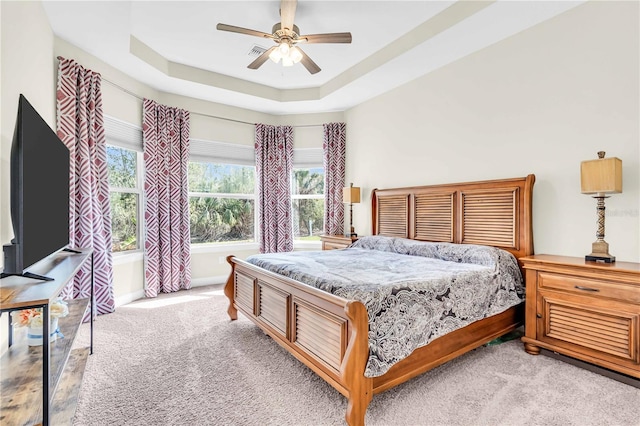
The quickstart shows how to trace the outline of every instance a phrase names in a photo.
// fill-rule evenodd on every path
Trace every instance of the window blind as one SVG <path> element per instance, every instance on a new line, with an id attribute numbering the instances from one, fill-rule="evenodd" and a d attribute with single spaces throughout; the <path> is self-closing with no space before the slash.
<path id="1" fill-rule="evenodd" d="M 310 168 L 323 167 L 323 148 L 301 148 L 299 149 L 294 149 L 293 162 L 293 168 Z"/>
<path id="2" fill-rule="evenodd" d="M 142 152 L 143 148 L 142 128 L 118 119 L 105 115 L 104 117 L 105 136 L 108 144 L 135 151 Z"/>
<path id="3" fill-rule="evenodd" d="M 190 138 L 190 161 L 241 165 L 254 166 L 255 164 L 254 145 L 244 145 L 220 142 Z"/>

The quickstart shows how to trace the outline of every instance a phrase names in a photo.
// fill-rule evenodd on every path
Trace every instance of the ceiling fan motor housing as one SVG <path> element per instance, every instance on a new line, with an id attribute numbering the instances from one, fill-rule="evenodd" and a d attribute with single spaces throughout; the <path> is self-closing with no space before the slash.
<path id="1" fill-rule="evenodd" d="M 284 38 L 288 38 L 292 40 L 298 40 L 300 32 L 298 26 L 294 24 L 293 29 L 288 31 L 285 29 L 283 30 L 279 21 L 278 23 L 274 24 L 272 28 L 272 33 L 276 39 Z"/>

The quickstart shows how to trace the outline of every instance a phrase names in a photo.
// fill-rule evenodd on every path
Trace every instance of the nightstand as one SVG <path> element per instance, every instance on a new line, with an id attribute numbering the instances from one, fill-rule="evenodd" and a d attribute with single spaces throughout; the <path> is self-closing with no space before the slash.
<path id="1" fill-rule="evenodd" d="M 568 356 L 636 378 L 640 378 L 640 264 L 628 262 L 603 263 L 587 262 L 582 258 L 547 255 L 535 255 L 520 259 L 526 272 L 526 296 L 525 335 L 522 339 L 526 352 L 536 355 L 540 353 L 541 348 Z"/>
<path id="2" fill-rule="evenodd" d="M 322 246 L 322 250 L 344 249 L 354 242 L 359 238 L 357 237 L 349 237 L 342 235 L 321 235 Z"/>

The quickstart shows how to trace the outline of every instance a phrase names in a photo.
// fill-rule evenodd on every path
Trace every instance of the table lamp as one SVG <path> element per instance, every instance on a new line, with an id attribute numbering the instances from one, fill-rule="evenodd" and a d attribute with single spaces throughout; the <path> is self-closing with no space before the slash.
<path id="1" fill-rule="evenodd" d="M 360 203 L 360 187 L 354 187 L 352 182 L 349 187 L 343 187 L 343 203 L 348 203 L 350 207 L 349 222 L 350 220 L 350 231 L 345 233 L 345 237 L 356 237 L 357 235 L 354 230 L 352 216 L 352 207 L 354 203 Z"/>
<path id="2" fill-rule="evenodd" d="M 605 151 L 598 151 L 598 159 L 594 160 L 581 161 L 581 192 L 584 194 L 596 194 L 592 197 L 597 199 L 597 213 L 598 217 L 597 224 L 596 241 L 592 243 L 592 250 L 591 254 L 585 256 L 585 261 L 598 261 L 608 263 L 615 262 L 615 257 L 609 254 L 609 244 L 604 240 L 605 234 L 605 210 L 604 199 L 609 197 L 605 194 L 622 193 L 622 161 L 618 158 L 614 157 L 610 158 L 605 158 Z"/>

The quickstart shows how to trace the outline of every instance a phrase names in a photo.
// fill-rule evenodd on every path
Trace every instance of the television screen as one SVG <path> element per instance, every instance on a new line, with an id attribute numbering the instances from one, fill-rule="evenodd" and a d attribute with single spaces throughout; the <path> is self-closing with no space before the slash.
<path id="1" fill-rule="evenodd" d="M 5 246 L 5 264 L 4 273 L 22 274 L 25 269 L 42 259 L 68 245 L 69 241 L 69 181 L 70 159 L 69 150 L 23 95 L 20 95 L 17 122 L 11 152 L 11 215 L 15 237 L 9 250 L 16 253 L 7 257 L 7 246 Z"/>

